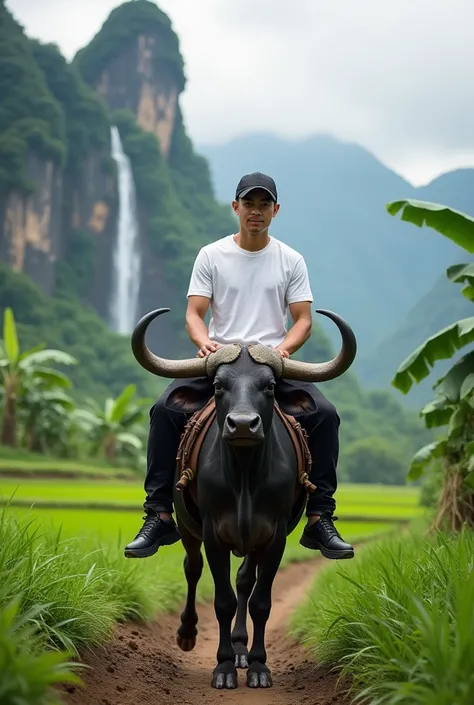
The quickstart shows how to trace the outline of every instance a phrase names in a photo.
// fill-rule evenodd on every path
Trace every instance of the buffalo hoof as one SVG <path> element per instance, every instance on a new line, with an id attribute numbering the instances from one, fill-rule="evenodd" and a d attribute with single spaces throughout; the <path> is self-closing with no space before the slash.
<path id="1" fill-rule="evenodd" d="M 180 649 L 185 652 L 188 652 L 193 650 L 196 644 L 196 637 L 186 638 L 180 637 L 182 636 L 177 635 L 176 642 Z"/>
<path id="2" fill-rule="evenodd" d="M 249 665 L 247 673 L 247 686 L 250 688 L 267 688 L 272 687 L 273 683 L 270 669 L 264 664 L 258 662 L 254 662 Z"/>
<path id="3" fill-rule="evenodd" d="M 191 629 L 185 629 L 182 624 L 177 631 L 176 642 L 179 647 L 182 651 L 187 652 L 193 650 L 196 644 L 197 629 L 195 627 Z"/>
<path id="4" fill-rule="evenodd" d="M 236 643 L 234 644 L 235 660 L 235 664 L 236 668 L 241 669 L 247 669 L 249 664 L 248 663 L 248 651 L 247 647 L 243 644 Z"/>
<path id="5" fill-rule="evenodd" d="M 220 664 L 214 669 L 212 683 L 212 687 L 218 689 L 233 689 L 237 688 L 237 672 L 234 663 L 231 661 L 227 661 Z"/>

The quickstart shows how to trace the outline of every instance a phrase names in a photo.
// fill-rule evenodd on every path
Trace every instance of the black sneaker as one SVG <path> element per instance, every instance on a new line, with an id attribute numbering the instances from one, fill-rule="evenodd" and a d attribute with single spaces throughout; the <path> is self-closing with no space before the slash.
<path id="1" fill-rule="evenodd" d="M 174 520 L 168 521 L 162 520 L 155 512 L 150 512 L 144 517 L 144 523 L 134 540 L 125 547 L 124 553 L 125 557 L 132 558 L 143 558 L 152 556 L 157 552 L 160 546 L 171 545 L 179 541 L 181 538 Z"/>
<path id="2" fill-rule="evenodd" d="M 329 559 L 349 559 L 354 557 L 354 550 L 352 546 L 344 541 L 335 527 L 334 522 L 338 517 L 332 517 L 330 513 L 324 513 L 317 522 L 310 526 L 306 525 L 299 543 L 306 548 L 316 550 L 320 550 L 323 556 Z"/>

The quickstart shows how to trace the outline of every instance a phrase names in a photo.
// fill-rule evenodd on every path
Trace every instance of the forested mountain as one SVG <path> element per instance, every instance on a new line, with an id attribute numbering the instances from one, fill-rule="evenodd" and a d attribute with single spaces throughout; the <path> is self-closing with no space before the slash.
<path id="1" fill-rule="evenodd" d="M 186 282 L 183 272 L 188 271 L 198 248 L 221 234 L 233 231 L 231 208 L 217 204 L 212 193 L 207 161 L 196 153 L 184 130 L 178 99 L 186 83 L 178 39 L 167 16 L 148 0 L 128 1 L 114 10 L 89 45 L 80 51 L 70 65 L 54 45 L 43 45 L 27 37 L 1 0 L 0 7 L 1 110 L 0 115 L 0 257 L 15 271 L 26 272 L 46 294 L 77 297 L 94 308 L 105 321 L 109 318 L 113 254 L 117 228 L 118 192 L 115 162 L 111 159 L 110 127 L 117 124 L 126 153 L 132 161 L 137 197 L 142 263 L 138 315 L 158 306 L 169 306 L 173 311 L 160 323 L 160 335 L 151 334 L 169 354 L 177 345 L 190 350 L 182 329 Z"/>
<path id="2" fill-rule="evenodd" d="M 275 235 L 304 254 L 309 269 L 316 307 L 330 308 L 345 316 L 356 332 L 359 343 L 359 357 L 354 367 L 366 383 L 387 386 L 397 366 L 427 335 L 436 332 L 441 322 L 450 323 L 458 310 L 460 319 L 467 304 L 456 290 L 456 285 L 438 283 L 449 264 L 466 260 L 465 252 L 441 236 L 425 228 L 419 229 L 387 214 L 385 207 L 388 202 L 408 197 L 439 202 L 474 215 L 474 169 L 463 169 L 442 176 L 424 187 L 416 188 L 382 164 L 366 150 L 354 144 L 345 143 L 325 134 L 298 141 L 285 140 L 268 134 L 256 134 L 242 137 L 221 145 L 201 145 L 200 150 L 208 157 L 217 197 L 231 200 L 239 176 L 247 171 L 261 170 L 271 174 L 277 181 L 282 207 L 272 227 Z M 324 324 L 332 339 L 338 340 L 333 329 Z"/>
<path id="3" fill-rule="evenodd" d="M 472 315 L 472 305 L 461 293 L 462 285 L 450 282 L 445 275 L 445 270 L 452 264 L 474 261 L 472 256 L 463 251 L 442 264 L 439 277 L 433 286 L 410 309 L 399 326 L 364 356 L 359 357 L 358 372 L 366 384 L 375 388 L 386 388 L 399 364 L 420 344 L 427 338 L 455 321 Z M 418 198 L 446 204 L 474 216 L 474 169 L 461 169 L 441 176 L 419 191 Z M 415 386 L 406 399 L 411 406 L 420 406 L 428 401 L 432 396 L 432 385 L 451 365 L 452 361 L 441 361 L 436 364 L 430 376 L 419 385 Z M 443 237 L 431 230 L 433 245 Z M 415 238 L 419 231 L 412 226 Z M 462 350 L 452 358 L 456 359 L 462 354 Z M 424 253 L 420 252 L 420 258 L 425 257 Z"/>
<path id="4" fill-rule="evenodd" d="M 118 175 L 111 154 L 111 126 L 117 125 L 126 155 L 130 158 L 136 190 L 142 264 L 138 315 L 161 305 L 172 309 L 154 325 L 148 343 L 161 354 L 178 357 L 196 354 L 184 331 L 185 295 L 193 258 L 202 245 L 236 230 L 230 206 L 237 177 L 251 168 L 262 168 L 276 174 L 284 204 L 279 228 L 291 217 L 291 237 L 281 237 L 295 247 L 301 247 L 309 260 L 317 305 L 335 309 L 351 320 L 362 343 L 378 337 L 387 319 L 398 311 L 397 296 L 405 299 L 415 265 L 403 267 L 403 280 L 390 287 L 386 300 L 393 302 L 390 311 L 372 301 L 383 298 L 374 291 L 382 276 L 389 279 L 386 251 L 372 224 L 373 205 L 405 194 L 402 180 L 395 176 L 375 194 L 362 188 L 358 175 L 360 158 L 371 172 L 372 184 L 382 184 L 383 167 L 358 147 L 344 145 L 332 139 L 316 140 L 329 166 L 316 169 L 306 160 L 306 171 L 297 172 L 292 145 L 279 157 L 277 174 L 271 162 L 231 161 L 233 171 L 226 178 L 215 175 L 216 199 L 206 158 L 200 155 L 185 132 L 178 99 L 186 83 L 178 39 L 167 16 L 149 0 L 128 1 L 114 9 L 89 45 L 69 64 L 54 45 L 45 45 L 27 36 L 0 0 L 0 95 L 0 315 L 6 306 L 12 306 L 24 347 L 40 342 L 72 353 L 82 364 L 68 370 L 77 396 L 118 394 L 128 382 L 136 382 L 141 393 L 154 397 L 162 384 L 139 368 L 131 354 L 128 336 L 118 336 L 109 329 L 113 253 L 116 246 L 119 204 Z M 387 482 L 402 482 L 408 457 L 423 442 L 424 432 L 414 414 L 408 414 L 384 392 L 365 393 L 352 371 L 339 380 L 322 386 L 342 416 L 342 452 L 345 456 L 353 443 L 365 443 L 368 455 L 377 446 Z M 312 337 L 301 353 L 306 359 L 321 360 L 333 355 L 334 348 L 318 320 Z M 344 246 L 354 259 L 353 265 L 331 249 L 335 222 L 344 230 Z M 359 277 L 357 257 L 362 251 L 375 276 Z M 321 205 L 338 185 L 340 198 L 324 209 Z M 302 183 L 294 209 L 289 197 L 296 182 Z M 380 207 L 379 222 L 396 228 Z M 423 270 L 427 278 L 436 270 L 431 258 Z M 322 283 L 332 280 L 334 295 Z M 362 293 L 356 291 L 355 283 L 363 281 Z M 405 244 L 413 240 L 405 234 Z"/>
<path id="5" fill-rule="evenodd" d="M 359 360 L 358 371 L 367 386 L 374 388 L 387 388 L 396 369 L 411 352 L 429 337 L 454 322 L 473 315 L 472 304 L 461 293 L 462 285 L 450 282 L 446 277 L 442 275 L 430 291 L 416 303 L 397 330 L 378 345 L 373 352 Z M 429 377 L 412 389 L 406 399 L 410 406 L 420 407 L 433 396 L 432 385 L 453 364 L 452 360 L 437 362 Z M 463 261 L 473 261 L 468 256 L 464 256 Z M 453 360 L 458 358 L 463 351 L 454 355 Z"/>

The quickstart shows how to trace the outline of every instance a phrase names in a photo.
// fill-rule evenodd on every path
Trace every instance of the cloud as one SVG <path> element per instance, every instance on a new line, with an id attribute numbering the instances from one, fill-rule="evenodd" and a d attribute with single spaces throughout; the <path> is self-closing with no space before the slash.
<path id="1" fill-rule="evenodd" d="M 246 132 L 267 131 L 294 138 L 322 131 L 362 144 L 391 166 L 418 182 L 449 166 L 474 163 L 474 132 L 471 126 L 474 109 L 474 94 L 470 86 L 474 68 L 474 44 L 469 37 L 469 28 L 474 26 L 474 3 L 470 0 L 402 0 L 394 2 L 339 0 L 241 0 L 237 3 L 214 0 L 163 0 L 157 4 L 168 13 L 180 37 L 188 82 L 182 101 L 187 127 L 196 143 L 223 141 Z M 68 58 L 92 38 L 117 2 L 106 0 L 88 0 L 78 4 L 55 0 L 7 0 L 7 4 L 29 33 L 45 40 L 57 42 Z"/>

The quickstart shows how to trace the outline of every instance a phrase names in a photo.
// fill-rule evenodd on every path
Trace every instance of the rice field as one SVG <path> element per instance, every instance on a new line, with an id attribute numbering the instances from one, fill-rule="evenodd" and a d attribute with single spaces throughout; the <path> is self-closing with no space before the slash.
<path id="1" fill-rule="evenodd" d="M 3 568 L 3 580 L 0 592 L 0 631 L 12 597 L 23 596 L 14 627 L 23 619 L 37 629 L 35 650 L 30 656 L 32 660 L 41 658 L 41 650 L 66 647 L 70 653 L 78 655 L 78 649 L 102 643 L 110 635 L 114 623 L 128 619 L 146 620 L 166 611 L 178 609 L 185 599 L 186 587 L 182 566 L 183 550 L 181 543 L 162 548 L 152 561 L 129 561 L 123 557 L 123 548 L 137 533 L 142 523 L 144 492 L 141 479 L 131 474 L 119 478 L 112 468 L 46 459 L 38 463 L 31 457 L 0 457 L 0 564 Z M 356 545 L 371 538 L 398 534 L 401 524 L 420 515 L 417 491 L 409 488 L 392 488 L 369 485 L 341 485 L 337 493 L 337 527 L 345 539 Z M 315 554 L 299 544 L 304 519 L 289 538 L 281 565 L 314 558 Z M 24 684 L 23 653 L 14 638 L 0 632 L 0 649 L 20 654 L 12 664 Z M 213 582 L 205 559 L 204 572 L 197 591 L 197 601 L 213 599 Z M 231 564 L 234 577 L 240 561 L 232 556 Z M 38 611 L 30 616 L 30 608 Z"/>
<path id="2" fill-rule="evenodd" d="M 92 539 L 106 543 L 125 544 L 132 540 L 140 528 L 143 514 L 144 491 L 141 481 L 117 479 L 110 475 L 108 479 L 87 479 L 76 467 L 69 480 L 63 477 L 43 479 L 18 475 L 14 477 L 0 477 L 0 504 L 9 504 L 20 517 L 28 516 L 33 517 L 42 530 L 61 530 L 62 537 Z M 341 484 L 336 494 L 338 523 L 337 527 L 346 540 L 354 542 L 396 529 L 400 522 L 407 522 L 420 516 L 422 511 L 418 504 L 418 492 L 415 488 Z M 285 559 L 290 560 L 301 560 L 308 557 L 310 553 L 298 544 L 302 528 L 298 527 L 289 538 Z"/>

